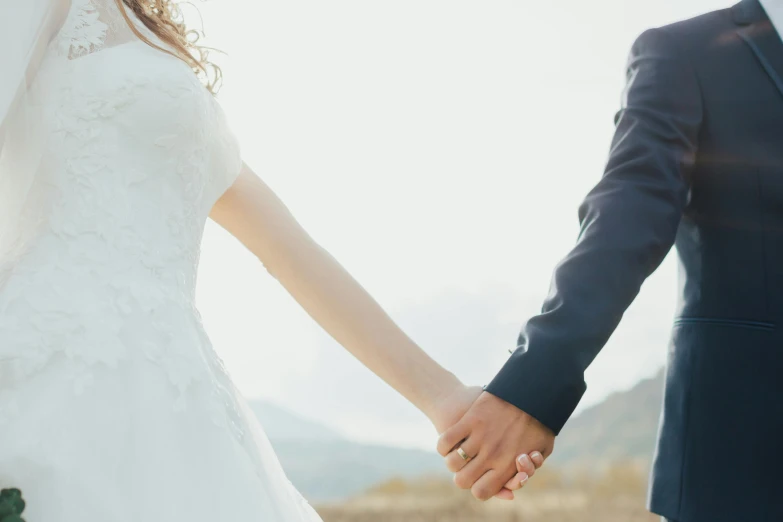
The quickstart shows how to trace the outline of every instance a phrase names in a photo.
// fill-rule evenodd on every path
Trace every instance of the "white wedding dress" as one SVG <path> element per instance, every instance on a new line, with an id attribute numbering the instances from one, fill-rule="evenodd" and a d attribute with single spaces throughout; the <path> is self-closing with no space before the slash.
<path id="1" fill-rule="evenodd" d="M 235 388 L 207 336 L 193 301 L 202 233 L 212 205 L 237 177 L 241 164 L 238 146 L 215 99 L 184 62 L 144 43 L 131 32 L 113 0 L 72 0 L 68 18 L 51 44 L 35 81 L 46 89 L 48 61 L 67 54 L 69 80 L 54 92 L 47 92 L 43 108 L 48 133 L 45 154 L 18 226 L 16 242 L 0 256 L 0 487 L 20 487 L 27 502 L 26 522 L 313 522 L 321 519 L 288 481 L 262 429 Z M 159 40 L 129 11 L 139 30 L 159 45 Z"/>

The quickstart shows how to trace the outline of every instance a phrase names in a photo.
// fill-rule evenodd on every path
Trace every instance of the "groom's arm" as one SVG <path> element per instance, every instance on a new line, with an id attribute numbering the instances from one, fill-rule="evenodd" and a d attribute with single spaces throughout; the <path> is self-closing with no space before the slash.
<path id="1" fill-rule="evenodd" d="M 635 298 L 643 282 L 659 265 L 672 246 L 688 195 L 687 177 L 695 161 L 697 139 L 703 116 L 701 95 L 695 70 L 664 29 L 647 30 L 634 42 L 627 66 L 627 84 L 621 109 L 615 118 L 616 128 L 605 174 L 579 207 L 581 231 L 576 245 L 555 270 L 549 295 L 540 314 L 528 321 L 521 334 L 517 349 L 486 389 L 537 419 L 557 434 L 575 409 L 585 390 L 584 372 L 613 333 L 625 311 Z"/>

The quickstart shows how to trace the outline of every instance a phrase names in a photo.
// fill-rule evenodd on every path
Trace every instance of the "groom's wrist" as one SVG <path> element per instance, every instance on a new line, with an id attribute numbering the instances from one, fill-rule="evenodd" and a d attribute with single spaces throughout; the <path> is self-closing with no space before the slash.
<path id="1" fill-rule="evenodd" d="M 508 402 L 533 417 L 558 435 L 584 394 L 586 388 L 582 375 L 569 374 L 566 370 L 567 364 L 563 361 L 554 360 L 547 352 L 532 353 L 523 351 L 515 354 L 510 358 L 484 390 Z"/>

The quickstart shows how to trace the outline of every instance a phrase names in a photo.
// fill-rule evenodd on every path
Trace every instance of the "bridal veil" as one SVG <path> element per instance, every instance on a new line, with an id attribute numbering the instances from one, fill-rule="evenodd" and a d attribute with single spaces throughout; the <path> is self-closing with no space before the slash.
<path id="1" fill-rule="evenodd" d="M 63 20 L 69 4 L 68 0 L 25 0 L 16 2 L 4 1 L 0 4 L 0 260 L 5 261 L 26 240 L 23 236 L 32 233 L 42 219 L 43 205 L 32 204 L 31 197 L 36 178 L 44 167 L 43 163 L 48 133 L 41 108 L 46 102 L 45 97 L 61 78 L 68 57 L 59 58 L 58 53 L 46 53 L 50 40 Z M 0 283 L 4 277 L 0 266 Z"/>

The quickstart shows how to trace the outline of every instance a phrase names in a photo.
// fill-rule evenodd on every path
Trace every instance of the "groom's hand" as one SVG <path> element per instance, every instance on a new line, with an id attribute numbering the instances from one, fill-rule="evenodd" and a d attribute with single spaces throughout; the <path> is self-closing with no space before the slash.
<path id="1" fill-rule="evenodd" d="M 438 440 L 437 450 L 446 460 L 447 467 L 455 473 L 454 482 L 461 489 L 471 489 L 472 494 L 479 500 L 487 500 L 497 494 L 509 480 L 513 478 L 517 471 L 515 460 L 518 455 L 539 451 L 545 460 L 554 450 L 554 433 L 538 421 L 509 403 L 487 392 L 483 392 L 457 424 L 445 431 Z M 457 451 L 460 446 L 470 460 L 464 460 Z"/>

